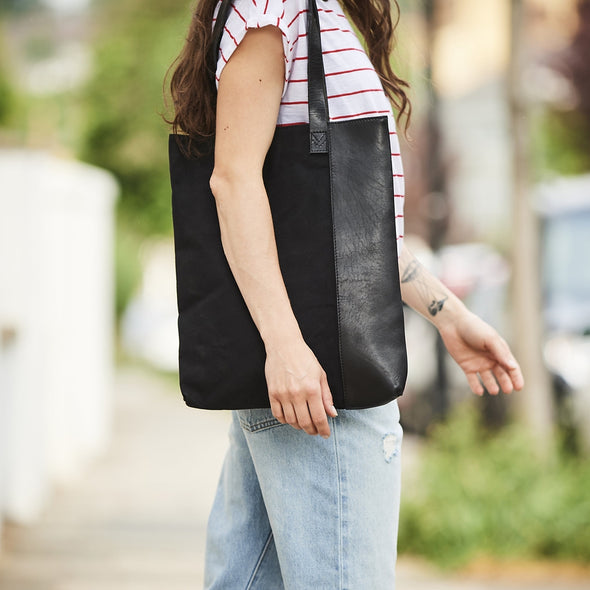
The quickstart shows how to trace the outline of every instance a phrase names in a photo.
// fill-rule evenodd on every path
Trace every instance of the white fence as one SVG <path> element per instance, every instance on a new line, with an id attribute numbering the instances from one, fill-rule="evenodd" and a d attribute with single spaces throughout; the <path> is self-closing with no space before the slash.
<path id="1" fill-rule="evenodd" d="M 110 432 L 113 322 L 113 280 L 112 257 L 114 204 L 117 192 L 116 183 L 107 172 L 77 162 L 62 160 L 41 152 L 0 150 L 0 527 L 4 517 L 23 524 L 37 517 L 55 483 L 67 482 L 77 477 L 86 462 L 105 447 Z"/>

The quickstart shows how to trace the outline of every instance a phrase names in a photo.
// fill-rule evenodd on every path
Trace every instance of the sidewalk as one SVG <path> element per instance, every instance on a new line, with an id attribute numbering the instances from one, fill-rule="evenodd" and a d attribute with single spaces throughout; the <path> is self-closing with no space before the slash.
<path id="1" fill-rule="evenodd" d="M 126 369 L 118 374 L 115 393 L 116 407 L 113 442 L 109 452 L 89 468 L 84 478 L 66 490 L 57 492 L 42 519 L 32 527 L 7 527 L 3 554 L 0 558 L 0 590 L 201 590 L 205 524 L 225 449 L 228 415 L 220 412 L 205 412 L 187 409 L 172 383 L 152 378 L 141 371 Z M 559 580 L 546 575 L 520 576 L 518 581 L 446 577 L 419 561 L 401 557 L 398 567 L 397 590 L 581 590 L 590 588 L 590 582 Z M 410 461 L 413 450 L 409 439 L 405 461 Z"/>

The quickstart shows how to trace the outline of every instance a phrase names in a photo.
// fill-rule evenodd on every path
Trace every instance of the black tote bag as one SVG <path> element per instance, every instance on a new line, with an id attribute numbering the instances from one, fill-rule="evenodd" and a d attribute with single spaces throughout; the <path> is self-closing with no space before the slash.
<path id="1" fill-rule="evenodd" d="M 292 306 L 305 340 L 325 370 L 336 408 L 370 408 L 386 403 L 403 393 L 407 370 L 403 318 L 398 269 L 392 171 L 387 116 L 335 122 L 329 122 L 318 13 L 315 0 L 308 1 L 308 63 L 309 125 L 277 127 L 262 170 L 274 224 L 280 266 Z M 188 140 L 187 136 L 171 134 L 169 146 L 177 284 L 180 386 L 187 406 L 209 409 L 238 409 L 270 407 L 264 369 L 266 356 L 263 342 L 242 297 L 223 252 L 214 198 L 208 186 L 213 169 L 213 140 L 199 143 L 199 151 L 205 155 L 194 158 L 186 157 L 180 145 Z M 223 27 L 232 2 L 223 0 L 214 31 L 211 60 L 213 71 Z"/>

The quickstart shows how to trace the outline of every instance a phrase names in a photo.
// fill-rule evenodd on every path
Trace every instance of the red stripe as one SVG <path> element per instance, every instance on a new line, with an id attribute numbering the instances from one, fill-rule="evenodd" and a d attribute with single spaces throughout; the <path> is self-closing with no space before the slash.
<path id="1" fill-rule="evenodd" d="M 289 28 L 302 14 L 305 14 L 309 11 L 306 9 L 298 12 L 292 20 L 288 25 Z M 318 8 L 319 13 L 320 12 L 330 13 L 334 13 L 336 12 L 332 9 L 326 9 Z M 336 16 L 346 19 L 345 15 L 340 13 L 336 13 Z"/>
<path id="2" fill-rule="evenodd" d="M 398 235 L 396 239 L 396 240 L 403 239 L 404 237 L 404 235 Z"/>
<path id="3" fill-rule="evenodd" d="M 400 214 L 401 215 L 396 215 L 395 217 L 396 219 L 403 218 L 404 218 L 404 215 Z"/>
<path id="4" fill-rule="evenodd" d="M 233 41 L 236 47 L 238 46 L 238 42 L 237 41 L 229 29 L 225 25 L 224 30 L 226 31 Z"/>
<path id="5" fill-rule="evenodd" d="M 328 98 L 333 99 L 353 95 L 370 92 L 382 92 L 382 89 L 376 89 L 372 90 L 362 90 L 336 95 L 329 95 Z M 282 102 L 279 104 L 285 105 L 308 104 L 308 101 L 295 101 L 291 102 Z M 389 111 L 372 111 L 375 112 L 383 112 L 387 113 Z M 390 154 L 393 156 L 401 154 Z"/>
<path id="6" fill-rule="evenodd" d="M 354 95 L 365 93 L 374 92 L 381 92 L 384 90 L 381 88 L 377 89 L 367 89 L 355 91 L 347 93 L 344 93 L 336 95 L 331 95 L 327 97 L 329 98 L 337 98 Z"/>
<path id="7" fill-rule="evenodd" d="M 269 0 L 266 0 L 266 4 L 264 10 L 264 14 L 268 13 L 267 12 Z"/>
<path id="8" fill-rule="evenodd" d="M 401 156 L 401 153 L 391 153 L 392 158 L 394 156 Z"/>
<path id="9" fill-rule="evenodd" d="M 277 126 L 282 127 L 287 127 L 301 125 L 305 125 L 309 124 L 305 121 L 303 121 L 301 122 L 285 123 L 281 124 L 277 124 Z"/>
<path id="10" fill-rule="evenodd" d="M 336 120 L 340 119 L 349 118 L 359 117 L 364 115 L 377 114 L 385 114 L 389 112 L 388 110 L 375 110 L 373 111 L 368 111 L 345 115 L 335 117 L 331 117 L 332 120 Z"/>
<path id="11" fill-rule="evenodd" d="M 360 68 L 336 72 L 329 73 L 325 74 L 326 77 L 333 76 L 341 75 L 363 71 L 374 71 L 374 68 L 368 67 Z M 292 79 L 288 81 L 291 83 L 303 83 L 308 81 L 306 77 L 305 79 Z M 396 134 L 396 132 L 392 132 L 394 133 L 389 134 Z"/>
<path id="12" fill-rule="evenodd" d="M 405 195 L 401 194 L 394 194 L 394 197 L 401 198 L 405 198 Z"/>
<path id="13" fill-rule="evenodd" d="M 326 29 L 320 29 L 320 33 L 334 32 L 338 31 L 346 33 L 351 33 L 352 31 L 347 29 L 343 29 L 336 27 L 332 28 Z M 297 36 L 293 43 L 295 44 L 300 38 L 307 37 L 307 33 L 302 33 Z M 335 50 L 338 51 L 343 51 L 341 50 Z M 322 52 L 325 53 L 327 52 Z"/>
<path id="14" fill-rule="evenodd" d="M 400 178 L 404 178 L 404 175 L 402 174 L 393 174 L 393 177 Z"/>
<path id="15" fill-rule="evenodd" d="M 363 68 L 359 68 L 348 70 L 338 72 L 334 72 L 325 74 L 326 77 L 340 75 L 352 73 L 362 71 L 374 71 L 374 68 L 369 67 L 365 67 Z"/>
<path id="16" fill-rule="evenodd" d="M 318 8 L 318 11 L 328 13 L 335 13 L 335 10 L 331 9 L 326 9 Z M 345 15 L 340 13 L 336 13 L 336 16 L 346 19 L 346 17 Z"/>
<path id="17" fill-rule="evenodd" d="M 343 48 L 334 50 L 324 51 L 321 53 L 324 55 L 335 53 L 337 53 L 347 51 L 358 51 L 364 53 L 364 50 L 357 48 L 349 47 L 347 48 Z M 292 60 L 294 61 L 303 60 L 307 60 L 309 56 L 304 56 L 302 57 L 297 57 Z"/>
<path id="18" fill-rule="evenodd" d="M 342 52 L 347 51 L 359 51 L 363 53 L 365 53 L 363 49 L 351 47 L 346 47 L 348 48 L 334 49 L 336 50 L 323 51 L 322 54 L 329 54 Z"/>
<path id="19" fill-rule="evenodd" d="M 246 19 L 243 16 L 235 6 L 236 5 L 232 6 L 233 9 L 236 13 L 242 20 L 245 23 L 247 23 Z"/>
<path id="20" fill-rule="evenodd" d="M 340 31 L 346 33 L 351 33 L 352 31 L 348 29 L 342 29 L 338 27 L 332 27 L 334 28 L 326 29 L 320 29 L 321 34 L 322 33 L 325 32 L 329 32 Z"/>
<path id="21" fill-rule="evenodd" d="M 287 26 L 289 28 L 299 17 L 299 16 L 308 12 L 307 10 L 302 10 L 298 12 L 292 20 Z"/>

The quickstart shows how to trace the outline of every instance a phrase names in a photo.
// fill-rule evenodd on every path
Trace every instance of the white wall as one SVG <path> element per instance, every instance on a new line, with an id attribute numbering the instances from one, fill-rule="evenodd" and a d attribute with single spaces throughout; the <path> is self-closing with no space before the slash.
<path id="1" fill-rule="evenodd" d="M 113 322 L 113 282 L 112 255 L 114 204 L 118 188 L 112 177 L 104 171 L 73 161 L 62 160 L 41 152 L 0 150 L 0 523 L 3 516 L 18 522 L 30 522 L 37 517 L 54 483 L 70 481 L 79 474 L 86 461 L 106 447 L 110 431 Z"/>

